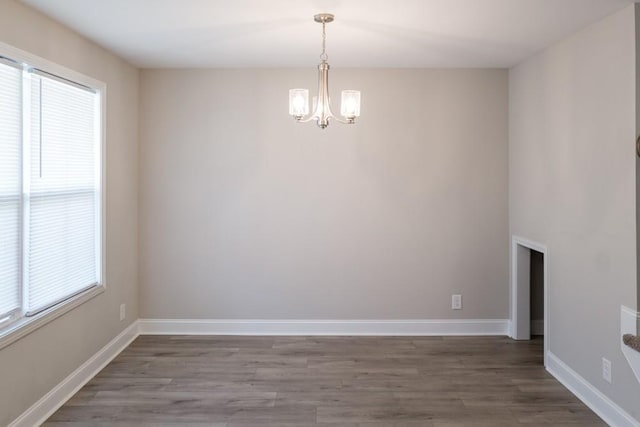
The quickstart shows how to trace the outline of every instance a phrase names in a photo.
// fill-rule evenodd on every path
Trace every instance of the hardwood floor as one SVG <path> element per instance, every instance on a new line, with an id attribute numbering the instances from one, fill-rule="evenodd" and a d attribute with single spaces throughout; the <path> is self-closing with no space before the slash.
<path id="1" fill-rule="evenodd" d="M 140 336 L 111 363 L 48 420 L 45 426 L 184 426 L 235 427 L 268 426 L 294 427 L 316 426 L 421 427 L 550 425 L 557 426 L 605 426 L 599 418 L 545 371 L 542 365 L 542 340 L 513 341 L 505 337 L 255 337 L 193 336 Z"/>

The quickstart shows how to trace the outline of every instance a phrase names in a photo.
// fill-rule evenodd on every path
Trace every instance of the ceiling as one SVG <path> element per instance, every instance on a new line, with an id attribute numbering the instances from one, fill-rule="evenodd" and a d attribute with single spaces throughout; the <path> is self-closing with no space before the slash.
<path id="1" fill-rule="evenodd" d="M 330 64 L 345 67 L 510 67 L 543 48 L 583 27 L 631 4 L 634 0 L 269 0 L 21 0 L 26 4 L 41 11 L 117 54 L 137 66 L 145 68 L 164 67 L 307 67 L 316 63 L 320 54 L 321 26 L 313 21 L 313 15 L 320 12 L 335 13 L 336 21 L 327 25 L 327 49 Z"/>

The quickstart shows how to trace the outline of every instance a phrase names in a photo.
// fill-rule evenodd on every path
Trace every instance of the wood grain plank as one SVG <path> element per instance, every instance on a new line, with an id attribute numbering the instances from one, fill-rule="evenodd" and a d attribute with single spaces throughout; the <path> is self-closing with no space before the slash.
<path id="1" fill-rule="evenodd" d="M 605 426 L 599 418 L 545 371 L 542 365 L 543 340 L 514 341 L 504 337 L 255 337 L 233 336 L 140 336 L 45 423 L 49 427 L 163 426 L 255 427 L 432 427 L 553 425 L 558 426 Z"/>

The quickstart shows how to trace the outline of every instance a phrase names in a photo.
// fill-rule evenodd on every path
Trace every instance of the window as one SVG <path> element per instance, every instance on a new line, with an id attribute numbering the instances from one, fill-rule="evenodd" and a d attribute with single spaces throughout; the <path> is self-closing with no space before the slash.
<path id="1" fill-rule="evenodd" d="M 34 64 L 40 60 L 25 62 L 0 56 L 0 328 L 7 329 L 56 310 L 66 302 L 102 286 L 102 134 L 101 127 L 102 109 L 101 96 L 103 85 L 77 81 L 77 74 L 51 64 L 52 71 Z"/>

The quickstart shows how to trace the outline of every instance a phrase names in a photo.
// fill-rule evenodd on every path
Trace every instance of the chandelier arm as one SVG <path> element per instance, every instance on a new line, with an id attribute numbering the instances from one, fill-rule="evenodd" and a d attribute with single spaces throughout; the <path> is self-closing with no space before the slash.
<path id="1" fill-rule="evenodd" d="M 325 116 L 326 119 L 336 120 L 338 122 L 344 124 L 353 124 L 355 121 L 355 119 L 343 119 L 338 116 L 334 115 L 331 111 L 330 114 L 326 115 Z M 307 117 L 301 118 L 295 120 L 299 123 L 305 123 L 309 122 L 313 120 L 317 120 L 318 118 L 319 117 L 314 114 L 312 114 Z"/>
<path id="2" fill-rule="evenodd" d="M 355 121 L 355 119 L 342 119 L 334 115 L 332 115 L 332 119 L 334 119 L 340 123 L 345 124 L 353 124 Z"/>
<path id="3" fill-rule="evenodd" d="M 314 119 L 316 118 L 314 114 L 312 114 L 307 117 L 295 120 L 299 123 L 305 123 L 309 122 Z"/>

